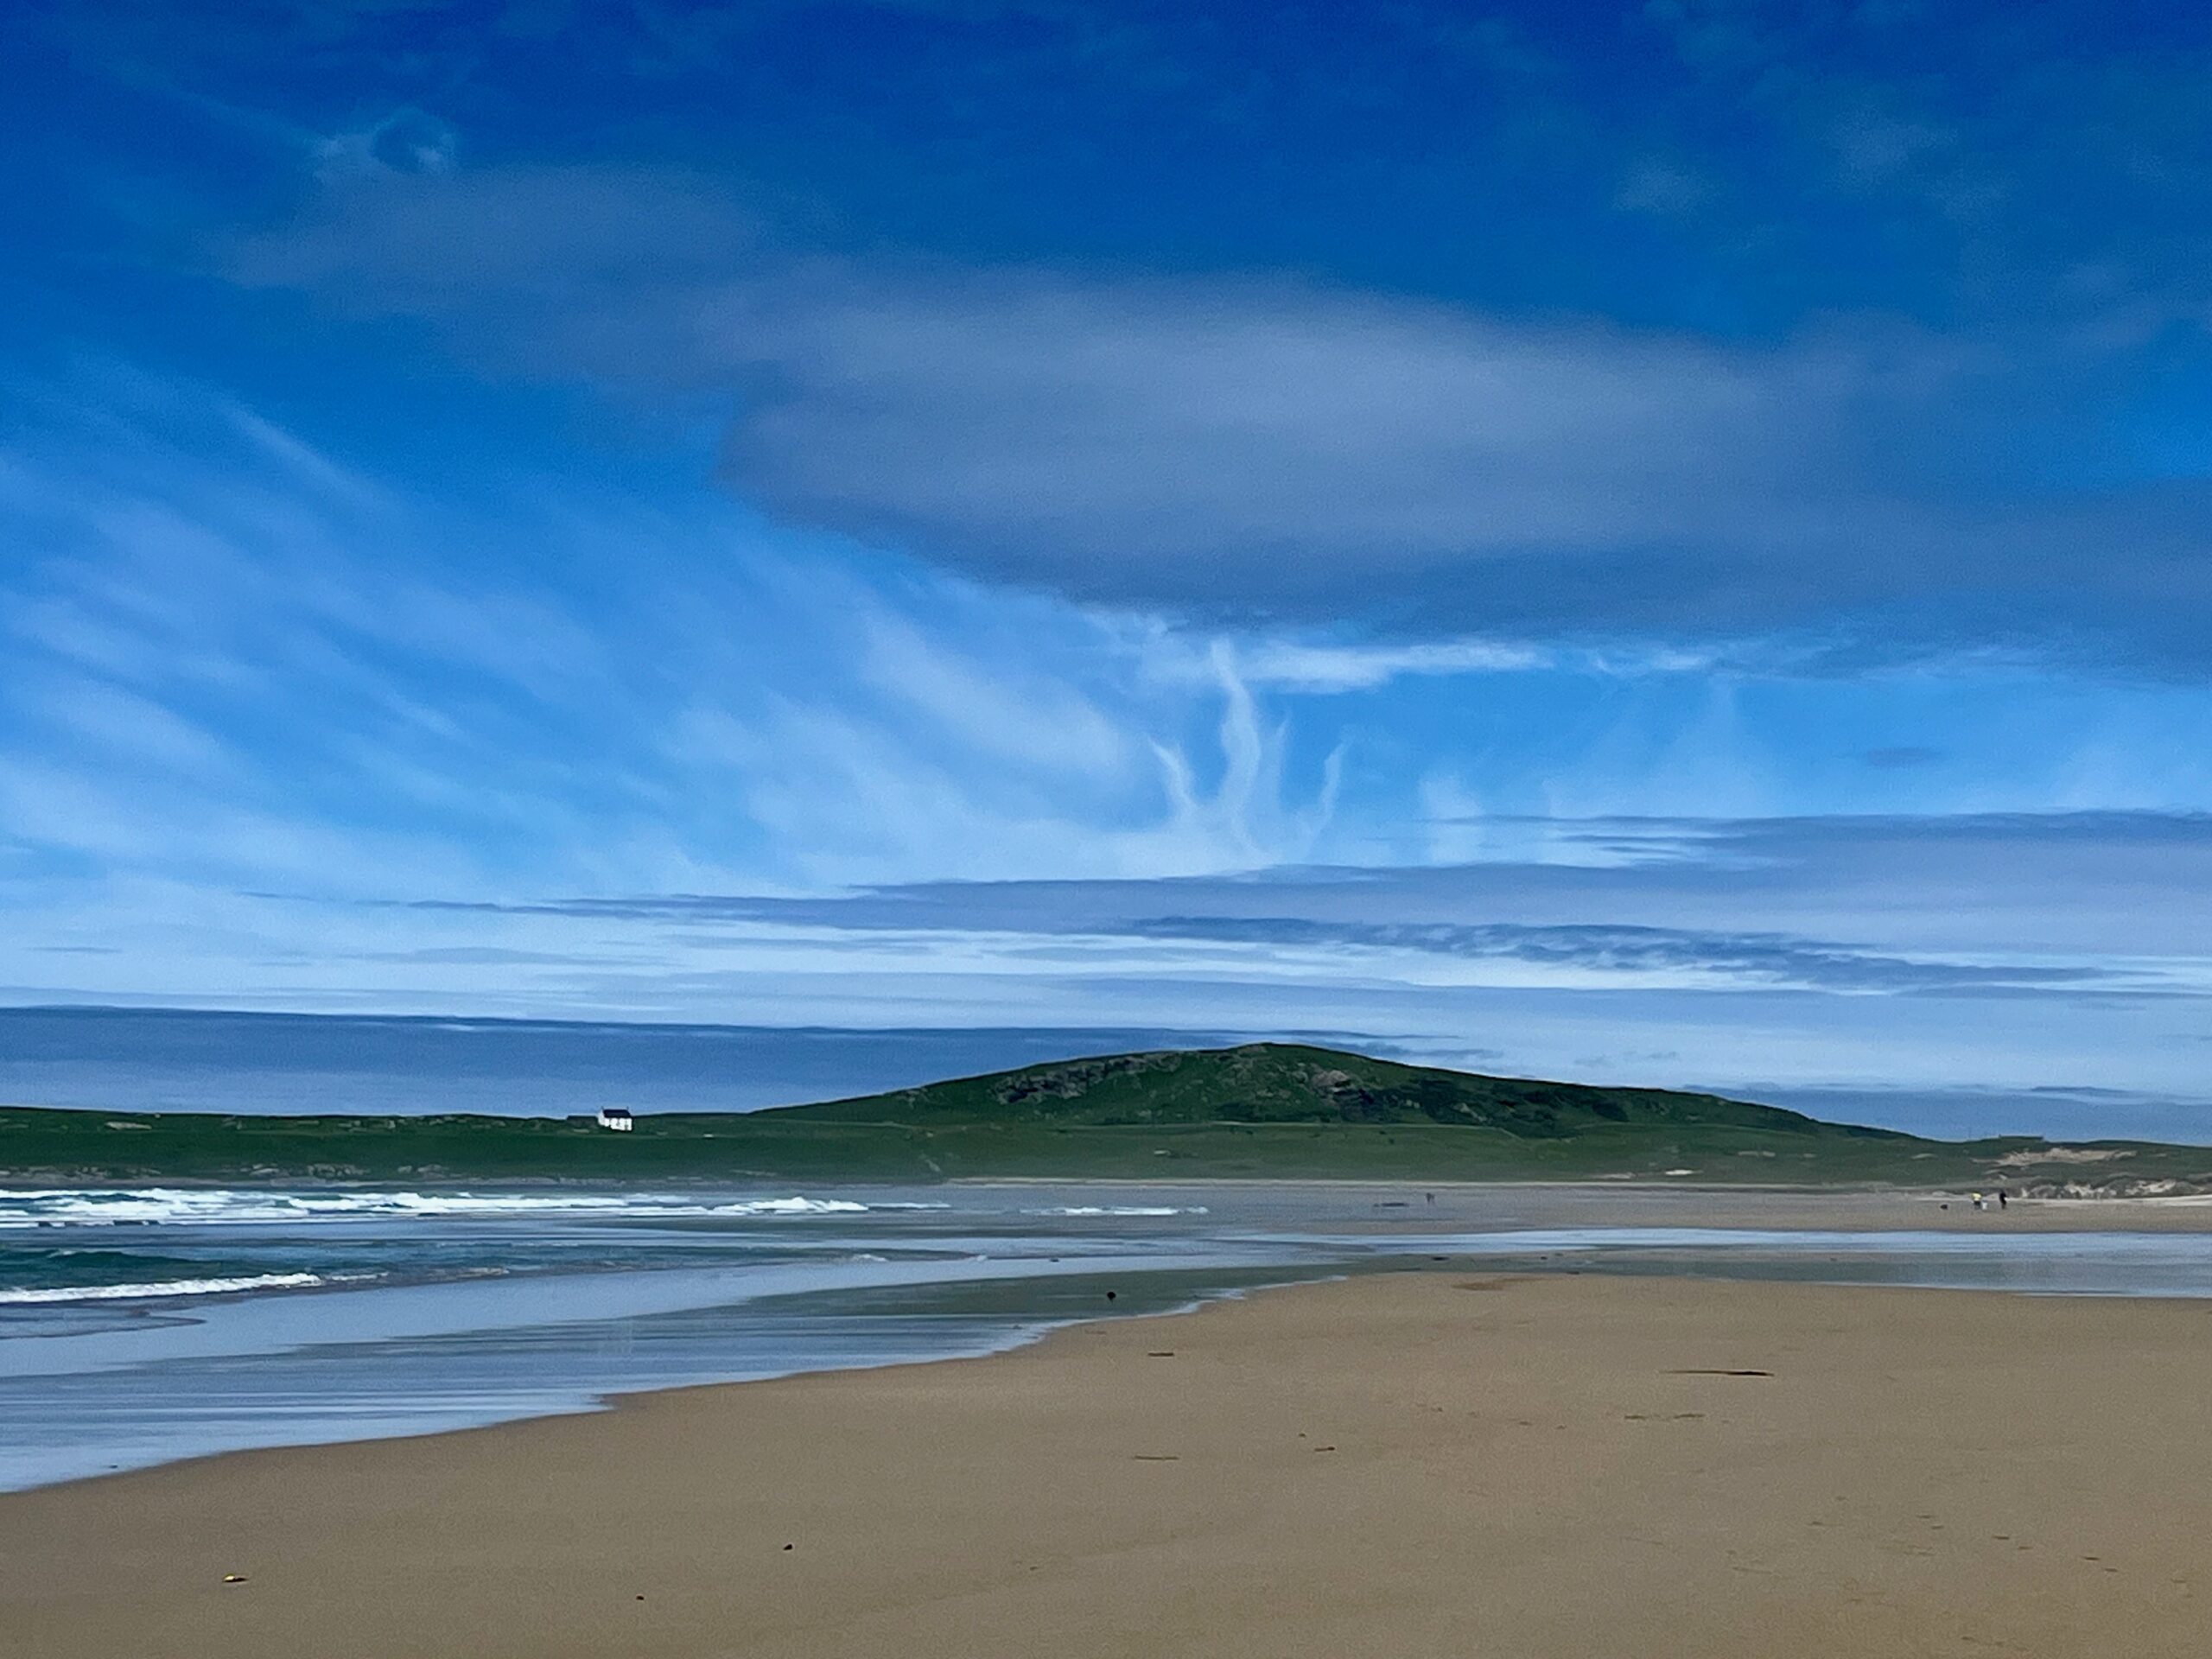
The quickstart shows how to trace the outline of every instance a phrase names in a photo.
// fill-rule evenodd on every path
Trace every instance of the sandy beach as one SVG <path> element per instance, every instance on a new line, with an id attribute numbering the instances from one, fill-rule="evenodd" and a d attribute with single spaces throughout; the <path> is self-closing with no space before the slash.
<path id="1" fill-rule="evenodd" d="M 1564 1655 L 2197 1656 L 2212 1648 L 2212 1313 L 2201 1304 L 1569 1276 L 1505 1279 L 1455 1268 L 1277 1292 L 1185 1317 L 1081 1327 L 1001 1357 L 646 1395 L 609 1412 L 423 1440 L 248 1453 L 0 1498 L 0 1650 L 41 1659 L 639 1656 L 1338 1656 L 1366 1652 Z"/>
<path id="2" fill-rule="evenodd" d="M 1703 1185 L 1687 1182 L 1376 1182 L 1272 1179 L 1236 1182 L 1236 1189 L 1294 1198 L 1310 1213 L 1326 1214 L 1332 1228 L 1356 1231 L 1361 1212 L 1373 1230 L 1433 1230 L 1489 1227 L 1659 1226 L 1859 1232 L 1912 1231 L 1973 1234 L 2098 1232 L 2199 1233 L 2212 1231 L 2212 1197 L 2014 1198 L 2000 1211 L 1992 1192 L 1983 1210 L 1974 1210 L 1967 1193 L 1931 1188 Z M 1158 1195 L 1218 1192 L 1220 1182 L 1162 1180 L 1142 1182 L 1086 1181 L 1088 1192 Z M 1002 1180 L 946 1183 L 947 1190 L 1049 1188 L 1063 1184 Z"/>

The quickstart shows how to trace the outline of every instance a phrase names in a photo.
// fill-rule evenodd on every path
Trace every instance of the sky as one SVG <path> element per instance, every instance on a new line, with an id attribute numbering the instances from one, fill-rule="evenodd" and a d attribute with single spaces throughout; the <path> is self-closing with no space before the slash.
<path id="1" fill-rule="evenodd" d="M 0 270 L 0 1001 L 824 1027 L 1294 1033 L 1489 1071 L 1749 1092 L 1914 1127 L 2212 1136 L 2212 12 L 2135 3 L 1206 4 L 1204 0 L 754 0 L 744 5 L 403 0 L 111 7 L 48 0 L 5 10 Z"/>

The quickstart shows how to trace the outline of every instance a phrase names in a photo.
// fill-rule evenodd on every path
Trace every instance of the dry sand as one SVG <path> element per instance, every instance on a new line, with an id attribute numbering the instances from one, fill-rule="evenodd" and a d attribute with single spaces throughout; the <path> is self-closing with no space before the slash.
<path id="1" fill-rule="evenodd" d="M 709 1656 L 2190 1656 L 2212 1653 L 2212 1311 L 2202 1305 L 1584 1277 L 1496 1279 L 1461 1271 L 1388 1275 L 1268 1294 L 1186 1318 L 1084 1327 L 1004 1357 L 644 1396 L 611 1413 L 404 1442 L 244 1454 L 0 1499 L 0 1650 L 44 1659 L 301 1659 Z"/>

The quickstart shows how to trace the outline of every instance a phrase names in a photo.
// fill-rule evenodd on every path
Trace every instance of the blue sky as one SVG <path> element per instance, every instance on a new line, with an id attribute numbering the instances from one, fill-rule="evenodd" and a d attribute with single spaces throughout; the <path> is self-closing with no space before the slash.
<path id="1" fill-rule="evenodd" d="M 56 2 L 13 13 L 0 181 L 18 207 L 0 289 L 0 995 L 9 1000 L 830 1025 L 1302 1031 L 1497 1070 L 1764 1091 L 1929 1125 L 2212 1133 L 2212 134 L 2200 118 L 2212 19 L 2151 5 L 1240 6 L 969 0 L 684 7 L 537 0 L 100 8 Z"/>

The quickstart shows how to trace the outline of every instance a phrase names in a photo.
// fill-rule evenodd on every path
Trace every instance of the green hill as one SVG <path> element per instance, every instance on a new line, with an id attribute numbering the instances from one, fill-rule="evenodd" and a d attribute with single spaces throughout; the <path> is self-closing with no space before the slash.
<path id="1" fill-rule="evenodd" d="M 1616 1089 L 1484 1076 L 1414 1066 L 1316 1047 L 1261 1043 L 1224 1050 L 1153 1052 L 1071 1060 L 843 1102 L 784 1109 L 784 1116 L 820 1122 L 882 1122 L 922 1126 L 963 1124 L 1029 1125 L 1049 1128 L 1249 1125 L 1446 1126 L 1489 1129 L 1522 1140 L 1556 1141 L 1611 1128 L 1704 1125 L 1795 1135 L 1838 1135 L 1906 1141 L 1912 1138 L 1884 1130 L 1828 1125 L 1795 1112 L 1702 1094 L 1644 1089 Z"/>
<path id="2" fill-rule="evenodd" d="M 1461 1179 L 1664 1179 L 1735 1183 L 2012 1186 L 2015 1191 L 2212 1191 L 2212 1149 L 2118 1142 L 2060 1147 L 2025 1137 L 1957 1143 L 1815 1120 L 1796 1112 L 1704 1094 L 1487 1077 L 1398 1064 L 1313 1047 L 1264 1043 L 1223 1050 L 1159 1052 L 1076 1059 L 861 1098 L 745 1114 L 649 1114 L 627 1135 L 611 1134 L 589 1121 L 477 1116 L 268 1116 L 0 1109 L 0 1179 L 24 1182 L 204 1180 L 765 1179 L 929 1180 L 959 1177 Z"/>

